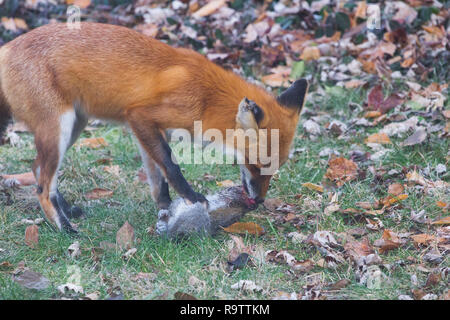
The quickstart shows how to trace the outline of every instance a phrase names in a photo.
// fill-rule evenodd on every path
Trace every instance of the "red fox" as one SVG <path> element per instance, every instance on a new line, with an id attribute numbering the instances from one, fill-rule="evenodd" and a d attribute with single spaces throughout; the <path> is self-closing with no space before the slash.
<path id="1" fill-rule="evenodd" d="M 276 98 L 257 86 L 246 82 L 237 75 L 218 66 L 200 54 L 188 49 L 175 48 L 127 28 L 104 24 L 83 22 L 78 29 L 70 28 L 65 24 L 51 24 L 37 28 L 0 47 L 0 134 L 12 117 L 25 123 L 34 135 L 37 156 L 32 169 L 38 183 L 37 192 L 40 205 L 47 218 L 61 230 L 74 231 L 69 219 L 81 213 L 81 209 L 69 205 L 57 188 L 57 173 L 66 151 L 77 139 L 90 118 L 107 119 L 127 125 L 136 137 L 147 174 L 152 197 L 160 209 L 168 208 L 171 201 L 169 194 L 169 184 L 188 203 L 207 202 L 203 195 L 194 191 L 182 175 L 180 168 L 172 158 L 172 152 L 166 139 L 165 131 L 171 128 L 183 128 L 192 131 L 194 121 L 202 121 L 203 130 L 214 128 L 221 130 L 240 128 L 245 129 L 279 129 L 279 163 L 283 164 L 287 160 L 299 117 L 308 88 L 308 82 L 303 79 L 295 81 L 290 88 Z M 261 175 L 262 164 L 246 163 L 240 167 L 244 190 L 258 203 L 263 201 L 269 186 L 271 175 Z M 243 106 L 243 99 L 249 103 Z"/>

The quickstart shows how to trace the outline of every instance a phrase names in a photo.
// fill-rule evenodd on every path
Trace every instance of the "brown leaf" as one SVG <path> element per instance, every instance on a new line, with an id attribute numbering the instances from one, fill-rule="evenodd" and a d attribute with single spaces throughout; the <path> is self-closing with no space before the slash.
<path id="1" fill-rule="evenodd" d="M 371 90 L 368 95 L 368 104 L 369 108 L 371 108 L 375 110 L 378 110 L 380 105 L 381 105 L 384 100 L 384 97 L 381 85 L 378 85 L 371 89 Z"/>
<path id="2" fill-rule="evenodd" d="M 435 286 L 438 285 L 442 278 L 441 275 L 441 273 L 430 273 L 428 276 L 425 286 L 426 288 L 430 288 Z"/>
<path id="3" fill-rule="evenodd" d="M 261 80 L 264 83 L 272 87 L 287 87 L 289 84 L 289 74 L 286 75 L 282 73 L 274 73 L 262 77 Z"/>
<path id="4" fill-rule="evenodd" d="M 227 0 L 212 0 L 202 7 L 196 11 L 194 12 L 192 16 L 196 18 L 199 18 L 211 15 L 219 9 L 226 4 Z"/>
<path id="5" fill-rule="evenodd" d="M 81 143 L 77 144 L 81 147 L 86 147 L 90 148 L 95 149 L 102 147 L 108 146 L 108 144 L 105 140 L 104 138 L 100 137 L 98 138 L 86 138 L 79 142 Z"/>
<path id="6" fill-rule="evenodd" d="M 424 244 L 428 244 L 436 239 L 436 237 L 432 235 L 426 234 L 418 234 L 416 235 L 412 235 L 411 237 L 413 240 L 415 245 Z"/>
<path id="7" fill-rule="evenodd" d="M 384 242 L 381 246 L 379 251 L 380 251 L 381 254 L 383 254 L 388 251 L 398 248 L 400 245 L 400 243 L 389 240 L 384 240 Z"/>
<path id="8" fill-rule="evenodd" d="M 75 5 L 83 9 L 87 8 L 91 3 L 91 0 L 66 0 L 66 3 L 69 5 Z"/>
<path id="9" fill-rule="evenodd" d="M 328 164 L 329 166 L 326 172 L 325 177 L 331 181 L 335 182 L 338 187 L 342 186 L 346 182 L 353 180 L 357 178 L 357 171 L 358 167 L 357 164 L 350 160 L 343 158 L 336 158 L 330 160 Z"/>
<path id="10" fill-rule="evenodd" d="M 364 118 L 370 119 L 371 118 L 376 118 L 380 116 L 381 116 L 381 112 L 379 111 L 368 111 L 364 114 Z"/>
<path id="11" fill-rule="evenodd" d="M 174 299 L 177 300 L 197 300 L 197 298 L 189 294 L 182 292 L 179 291 L 174 294 Z"/>
<path id="12" fill-rule="evenodd" d="M 359 88 L 366 84 L 366 81 L 355 79 L 347 81 L 344 84 L 345 88 L 349 89 L 358 88 Z"/>
<path id="13" fill-rule="evenodd" d="M 324 188 L 322 186 L 308 182 L 307 183 L 303 183 L 302 186 L 311 190 L 316 191 L 322 193 L 324 192 Z"/>
<path id="14" fill-rule="evenodd" d="M 402 103 L 404 101 L 398 95 L 394 94 L 390 95 L 385 101 L 381 85 L 377 85 L 369 92 L 368 97 L 368 107 L 373 110 L 378 111 L 383 114 L 387 112 L 391 109 Z"/>
<path id="15" fill-rule="evenodd" d="M 39 239 L 39 235 L 38 226 L 36 225 L 30 225 L 32 226 L 28 226 L 25 231 L 25 242 L 29 247 L 33 248 L 38 245 Z"/>
<path id="16" fill-rule="evenodd" d="M 392 144 L 392 143 L 389 137 L 386 133 L 377 133 L 370 135 L 365 141 L 366 145 L 368 143 L 387 144 Z"/>
<path id="17" fill-rule="evenodd" d="M 398 183 L 392 183 L 394 184 L 389 185 L 388 189 L 388 193 L 392 195 L 397 196 L 403 193 L 404 192 L 404 188 L 402 184 Z"/>
<path id="18" fill-rule="evenodd" d="M 266 198 L 263 204 L 266 209 L 274 212 L 278 208 L 285 204 L 286 203 L 282 200 L 277 198 Z"/>
<path id="19" fill-rule="evenodd" d="M 320 52 L 319 48 L 314 46 L 315 47 L 306 47 L 303 51 L 300 57 L 300 59 L 307 61 L 311 60 L 315 60 L 319 59 L 321 55 Z"/>
<path id="20" fill-rule="evenodd" d="M 113 191 L 111 190 L 99 188 L 96 188 L 92 190 L 85 194 L 85 197 L 90 200 L 102 199 L 103 198 L 109 197 L 113 195 Z"/>
<path id="21" fill-rule="evenodd" d="M 330 290 L 334 290 L 332 291 L 340 290 L 348 286 L 351 282 L 349 279 L 342 279 L 332 284 L 327 288 Z"/>
<path id="22" fill-rule="evenodd" d="M 237 222 L 226 228 L 224 228 L 224 231 L 231 233 L 243 234 L 247 233 L 255 235 L 261 235 L 265 233 L 264 229 L 262 227 L 257 224 L 253 222 Z"/>
<path id="23" fill-rule="evenodd" d="M 116 238 L 116 245 L 121 249 L 125 249 L 129 250 L 133 247 L 134 239 L 135 236 L 133 227 L 126 221 L 122 227 L 117 231 Z"/>
<path id="24" fill-rule="evenodd" d="M 222 180 L 224 181 L 219 181 L 215 183 L 218 185 L 218 186 L 227 188 L 228 187 L 232 187 L 236 185 L 232 180 Z"/>
<path id="25" fill-rule="evenodd" d="M 444 218 L 436 221 L 431 222 L 431 224 L 436 225 L 443 225 L 450 224 L 450 216 L 448 216 Z"/>
<path id="26" fill-rule="evenodd" d="M 348 237 L 347 241 L 344 246 L 344 248 L 346 255 L 352 257 L 353 261 L 357 261 L 361 258 L 373 253 L 374 251 L 368 239 L 366 238 L 359 242 L 354 240 L 349 237 Z"/>

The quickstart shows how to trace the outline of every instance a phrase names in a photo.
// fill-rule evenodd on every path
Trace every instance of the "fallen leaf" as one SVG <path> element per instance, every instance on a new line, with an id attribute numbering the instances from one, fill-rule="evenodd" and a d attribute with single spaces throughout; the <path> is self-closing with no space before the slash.
<path id="1" fill-rule="evenodd" d="M 426 285 L 425 283 L 425 288 L 430 288 L 435 286 L 438 285 L 441 280 L 442 280 L 441 273 L 430 273 L 427 278 Z"/>
<path id="2" fill-rule="evenodd" d="M 311 60 L 315 60 L 319 59 L 321 55 L 318 47 L 306 47 L 303 51 L 300 57 L 300 59 L 307 61 Z"/>
<path id="3" fill-rule="evenodd" d="M 392 143 L 389 137 L 386 133 L 377 133 L 370 135 L 365 141 L 366 145 L 367 143 L 386 144 L 392 144 Z"/>
<path id="4" fill-rule="evenodd" d="M 442 219 L 440 219 L 436 221 L 431 222 L 431 224 L 436 225 L 445 225 L 450 224 L 450 216 L 448 216 Z"/>
<path id="5" fill-rule="evenodd" d="M 340 158 L 331 159 L 328 164 L 328 168 L 325 174 L 325 178 L 329 179 L 330 181 L 335 182 L 338 187 L 342 186 L 346 182 L 353 180 L 357 178 L 357 170 L 358 168 L 357 164 L 350 160 L 341 157 Z"/>
<path id="6" fill-rule="evenodd" d="M 193 13 L 192 16 L 196 18 L 199 18 L 211 15 L 223 6 L 224 6 L 227 1 L 228 0 L 212 0 L 202 7 Z"/>
<path id="7" fill-rule="evenodd" d="M 231 289 L 247 291 L 253 292 L 257 292 L 262 291 L 262 287 L 259 286 L 255 284 L 256 283 L 250 280 L 240 280 L 240 281 L 232 285 L 231 284 Z"/>
<path id="8" fill-rule="evenodd" d="M 277 198 L 266 198 L 263 204 L 266 209 L 273 212 L 278 208 L 285 204 L 286 203 L 282 200 Z"/>
<path id="9" fill-rule="evenodd" d="M 58 291 L 62 294 L 66 294 L 66 291 L 72 291 L 77 294 L 83 294 L 84 292 L 83 287 L 72 283 L 67 283 L 57 287 Z"/>
<path id="10" fill-rule="evenodd" d="M 69 5 L 74 5 L 79 7 L 83 9 L 87 8 L 91 3 L 91 0 L 66 0 L 66 3 Z"/>
<path id="11" fill-rule="evenodd" d="M 243 234 L 247 233 L 255 235 L 261 235 L 265 233 L 264 229 L 260 226 L 257 224 L 253 222 L 237 222 L 226 228 L 222 228 L 227 232 L 232 233 Z"/>
<path id="12" fill-rule="evenodd" d="M 67 250 L 69 255 L 71 258 L 75 258 L 79 256 L 81 253 L 80 249 L 80 245 L 78 241 L 76 241 L 70 245 Z"/>
<path id="13" fill-rule="evenodd" d="M 328 290 L 332 290 L 335 291 L 340 290 L 348 286 L 351 282 L 349 279 L 342 279 L 338 281 L 329 285 Z"/>
<path id="14" fill-rule="evenodd" d="M 224 188 L 232 187 L 236 185 L 232 180 L 222 180 L 224 181 L 219 181 L 215 183 L 220 187 L 226 187 Z"/>
<path id="15" fill-rule="evenodd" d="M 174 295 L 174 300 L 197 300 L 197 298 L 192 295 L 179 291 L 177 291 Z"/>
<path id="16" fill-rule="evenodd" d="M 261 80 L 264 83 L 272 87 L 285 87 L 289 85 L 289 77 L 290 76 L 279 73 L 274 73 L 262 77 Z"/>
<path id="17" fill-rule="evenodd" d="M 424 128 L 420 127 L 410 136 L 401 143 L 402 146 L 411 146 L 419 144 L 425 141 L 427 137 L 428 136 L 426 131 Z"/>
<path id="18" fill-rule="evenodd" d="M 353 259 L 353 261 L 357 262 L 358 261 L 363 257 L 365 257 L 374 252 L 374 251 L 367 238 L 366 238 L 361 241 L 360 242 L 356 241 L 350 237 L 348 237 L 347 241 L 344 245 L 345 254 Z"/>
<path id="19" fill-rule="evenodd" d="M 29 247 L 33 248 L 38 244 L 39 240 L 39 235 L 38 226 L 36 225 L 30 225 L 32 226 L 28 226 L 25 231 L 25 242 Z"/>
<path id="20" fill-rule="evenodd" d="M 324 188 L 322 186 L 308 182 L 307 183 L 303 183 L 302 186 L 308 189 L 322 193 L 324 192 Z"/>
<path id="21" fill-rule="evenodd" d="M 85 194 L 85 197 L 90 200 L 94 200 L 101 199 L 109 197 L 113 195 L 113 191 L 111 190 L 99 188 L 96 188 L 92 190 Z"/>
<path id="22" fill-rule="evenodd" d="M 41 274 L 30 270 L 25 270 L 22 274 L 13 277 L 13 280 L 22 286 L 29 289 L 42 290 L 48 288 L 50 284 L 50 281 Z"/>
<path id="23" fill-rule="evenodd" d="M 105 140 L 104 138 L 100 137 L 98 138 L 86 138 L 80 141 L 80 142 L 78 145 L 81 147 L 85 147 L 93 149 L 96 149 L 102 147 L 108 146 L 108 144 Z"/>
<path id="24" fill-rule="evenodd" d="M 426 234 L 418 234 L 416 235 L 412 235 L 411 237 L 413 240 L 415 245 L 419 245 L 420 244 L 424 245 L 428 244 L 436 239 L 436 237 L 432 235 Z"/>
<path id="25" fill-rule="evenodd" d="M 390 184 L 388 188 L 388 193 L 392 195 L 397 196 L 403 193 L 404 192 L 404 188 L 402 184 L 398 183 L 392 183 L 394 184 Z"/>
<path id="26" fill-rule="evenodd" d="M 116 245 L 121 249 L 126 249 L 128 250 L 132 248 L 134 243 L 135 234 L 134 233 L 134 228 L 126 221 L 122 227 L 117 231 L 116 236 Z"/>

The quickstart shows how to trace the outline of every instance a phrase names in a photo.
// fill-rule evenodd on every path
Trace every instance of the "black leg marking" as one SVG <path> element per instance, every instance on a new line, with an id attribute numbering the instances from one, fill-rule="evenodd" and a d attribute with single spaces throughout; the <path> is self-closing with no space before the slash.
<path id="1" fill-rule="evenodd" d="M 58 203 L 58 196 L 56 195 L 54 195 L 50 197 L 50 200 L 52 203 L 57 212 L 59 218 L 63 229 L 71 233 L 78 233 L 72 226 L 70 222 L 61 208 Z"/>
<path id="2" fill-rule="evenodd" d="M 71 206 L 64 198 L 61 193 L 57 189 L 57 195 L 56 197 L 58 205 L 69 219 L 78 218 L 82 216 L 83 216 L 83 212 L 80 207 L 75 206 Z"/>
<path id="3" fill-rule="evenodd" d="M 169 192 L 169 186 L 167 182 L 163 179 L 162 179 L 160 188 L 160 192 L 159 196 L 157 200 L 157 204 L 159 209 L 168 209 L 172 200 L 171 199 Z"/>

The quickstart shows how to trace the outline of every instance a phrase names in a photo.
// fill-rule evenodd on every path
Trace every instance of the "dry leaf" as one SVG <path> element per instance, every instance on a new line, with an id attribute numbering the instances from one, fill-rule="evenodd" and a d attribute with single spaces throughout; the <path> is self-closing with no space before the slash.
<path id="1" fill-rule="evenodd" d="M 224 228 L 224 231 L 231 233 L 243 234 L 247 233 L 255 235 L 261 235 L 265 233 L 264 229 L 262 227 L 257 224 L 253 222 L 237 222 L 233 224 L 226 228 Z"/>
<path id="2" fill-rule="evenodd" d="M 450 216 L 448 216 L 444 218 L 436 221 L 431 222 L 431 224 L 436 225 L 445 225 L 450 224 Z"/>
<path id="3" fill-rule="evenodd" d="M 105 140 L 104 138 L 100 137 L 98 138 L 86 138 L 80 141 L 80 142 L 78 145 L 81 147 L 86 147 L 90 148 L 95 149 L 102 147 L 108 146 L 108 144 Z"/>
<path id="4" fill-rule="evenodd" d="M 315 60 L 319 59 L 321 55 L 318 47 L 306 47 L 303 51 L 300 57 L 300 59 L 307 61 L 311 60 Z"/>
<path id="5" fill-rule="evenodd" d="M 266 209 L 270 211 L 276 211 L 276 209 L 280 207 L 286 203 L 282 200 L 277 198 L 266 198 L 263 204 Z"/>
<path id="6" fill-rule="evenodd" d="M 66 0 L 66 3 L 69 5 L 75 5 L 83 9 L 87 8 L 91 3 L 91 0 Z"/>
<path id="7" fill-rule="evenodd" d="M 402 184 L 398 183 L 392 183 L 394 184 L 389 185 L 388 189 L 388 193 L 392 195 L 397 196 L 403 193 L 404 192 L 404 188 Z"/>
<path id="8" fill-rule="evenodd" d="M 331 181 L 335 182 L 338 187 L 342 186 L 346 182 L 353 180 L 357 177 L 357 171 L 358 167 L 357 164 L 350 160 L 341 157 L 339 158 L 331 159 L 328 164 L 329 166 L 325 174 L 325 178 L 329 179 Z"/>
<path id="9" fill-rule="evenodd" d="M 236 185 L 232 180 L 222 180 L 224 181 L 220 181 L 216 182 L 217 185 L 221 187 L 226 187 L 224 188 L 232 187 Z"/>
<path id="10" fill-rule="evenodd" d="M 13 280 L 22 286 L 29 289 L 42 290 L 48 288 L 50 285 L 50 281 L 41 274 L 33 271 L 31 270 L 25 270 L 22 274 L 13 277 Z"/>
<path id="11" fill-rule="evenodd" d="M 303 183 L 302 186 L 311 190 L 321 192 L 319 193 L 323 193 L 324 192 L 324 188 L 322 186 L 308 182 L 307 183 Z"/>
<path id="12" fill-rule="evenodd" d="M 121 249 L 126 249 L 128 250 L 132 248 L 134 243 L 134 238 L 135 236 L 133 227 L 126 221 L 122 227 L 117 231 L 116 238 L 116 245 Z"/>
<path id="13" fill-rule="evenodd" d="M 285 75 L 281 73 L 274 73 L 262 77 L 261 80 L 264 83 L 272 87 L 287 87 L 289 84 L 289 75 Z"/>
<path id="14" fill-rule="evenodd" d="M 344 84 L 345 88 L 349 89 L 358 88 L 359 88 L 366 84 L 366 81 L 354 79 L 352 80 L 346 81 Z"/>
<path id="15" fill-rule="evenodd" d="M 368 119 L 372 118 L 376 118 L 380 116 L 381 116 L 381 112 L 379 111 L 368 111 L 364 114 L 364 118 Z"/>
<path id="16" fill-rule="evenodd" d="M 39 239 L 39 235 L 38 226 L 36 225 L 30 225 L 32 226 L 28 226 L 25 231 L 25 242 L 29 247 L 33 248 L 38 245 Z"/>
<path id="17" fill-rule="evenodd" d="M 104 189 L 100 188 L 96 188 L 92 190 L 85 194 L 85 197 L 90 200 L 95 200 L 104 198 L 109 197 L 113 195 L 113 191 L 111 190 Z"/>
<path id="18" fill-rule="evenodd" d="M 223 6 L 224 6 L 227 1 L 228 0 L 212 0 L 198 10 L 194 12 L 192 16 L 196 18 L 199 18 L 207 16 L 212 14 L 217 11 L 217 10 Z"/>
<path id="19" fill-rule="evenodd" d="M 377 133 L 370 135 L 365 141 L 366 145 L 368 143 L 387 144 L 392 144 L 392 143 L 389 137 L 386 133 Z"/>
<path id="20" fill-rule="evenodd" d="M 419 144 L 425 141 L 427 137 L 427 133 L 425 129 L 421 127 L 420 127 L 410 136 L 401 143 L 402 146 L 411 146 Z"/>
<path id="21" fill-rule="evenodd" d="M 436 237 L 432 235 L 426 234 L 418 234 L 416 235 L 412 235 L 411 237 L 413 240 L 415 245 L 424 244 L 428 244 L 436 239 Z"/>

